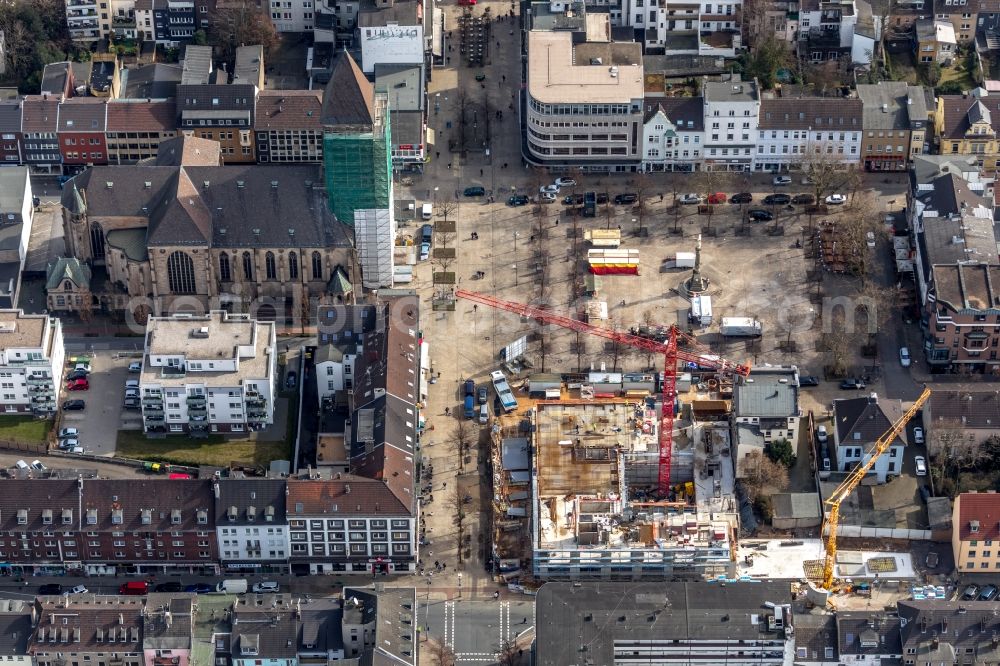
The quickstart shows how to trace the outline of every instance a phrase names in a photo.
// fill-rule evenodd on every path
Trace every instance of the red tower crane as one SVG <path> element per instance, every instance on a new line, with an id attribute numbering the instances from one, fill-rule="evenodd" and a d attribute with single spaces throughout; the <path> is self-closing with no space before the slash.
<path id="1" fill-rule="evenodd" d="M 659 434 L 658 488 L 661 495 L 666 496 L 670 488 L 670 469 L 672 454 L 672 433 L 674 418 L 674 405 L 677 394 L 676 387 L 677 361 L 696 362 L 701 367 L 709 367 L 728 373 L 746 376 L 750 374 L 750 365 L 736 363 L 697 351 L 678 348 L 678 337 L 684 337 L 688 343 L 694 342 L 675 326 L 671 325 L 666 341 L 662 342 L 626 333 L 593 326 L 587 323 L 524 304 L 500 299 L 480 293 L 460 289 L 455 291 L 455 296 L 483 305 L 516 313 L 523 317 L 600 337 L 649 352 L 662 354 L 664 358 L 661 415 Z"/>

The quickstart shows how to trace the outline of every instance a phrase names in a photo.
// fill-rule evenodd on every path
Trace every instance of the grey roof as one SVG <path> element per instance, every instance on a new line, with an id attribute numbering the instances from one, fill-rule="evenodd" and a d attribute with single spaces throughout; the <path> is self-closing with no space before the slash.
<path id="1" fill-rule="evenodd" d="M 670 54 L 672 55 L 643 55 L 643 62 L 644 70 L 647 74 L 654 73 L 661 74 L 668 78 L 723 74 L 727 71 L 724 58 L 712 56 L 684 55 Z"/>
<path id="2" fill-rule="evenodd" d="M 405 587 L 389 587 L 381 589 L 346 587 L 343 589 L 344 609 L 344 622 L 350 624 L 365 624 L 374 623 L 375 634 L 371 659 L 373 664 L 383 663 L 390 664 L 416 664 L 417 645 L 416 640 L 417 616 L 415 588 Z M 362 603 L 356 608 L 349 602 L 352 597 Z"/>
<path id="3" fill-rule="evenodd" d="M 331 344 L 324 344 L 317 347 L 313 355 L 313 360 L 315 365 L 327 362 L 334 362 L 339 363 L 343 361 L 344 353 L 337 345 Z"/>
<path id="4" fill-rule="evenodd" d="M 678 131 L 685 131 L 698 132 L 704 130 L 704 100 L 700 97 L 672 97 L 668 98 L 648 97 L 644 101 L 644 122 L 648 122 L 658 111 L 662 110 L 666 117 L 674 124 Z"/>
<path id="5" fill-rule="evenodd" d="M 298 622 L 293 612 L 285 609 L 275 610 L 270 607 L 270 595 L 264 595 L 263 604 L 260 608 L 247 608 L 241 605 L 235 607 L 231 647 L 233 655 L 240 655 L 245 647 L 254 648 L 256 658 L 265 660 L 284 659 L 294 659 L 297 653 Z"/>
<path id="6" fill-rule="evenodd" d="M 951 154 L 947 155 L 914 155 L 912 161 L 913 183 L 927 183 L 943 175 L 969 173 L 979 173 L 978 158 L 974 155 Z"/>
<path id="7" fill-rule="evenodd" d="M 350 340 L 352 346 L 357 344 L 357 339 L 375 330 L 377 322 L 375 306 L 366 304 L 356 305 L 337 304 L 339 305 L 321 305 L 318 309 L 318 329 L 320 343 L 332 342 L 336 343 Z"/>
<path id="8" fill-rule="evenodd" d="M 105 100 L 100 98 L 72 98 L 59 104 L 58 117 L 58 129 L 59 133 L 74 132 L 106 132 L 107 106 Z"/>
<path id="9" fill-rule="evenodd" d="M 280 525 L 285 523 L 285 495 L 286 481 L 277 479 L 221 479 L 215 482 L 218 490 L 215 504 L 216 512 L 216 523 L 221 526 L 230 525 Z M 230 511 L 235 507 L 235 520 L 230 520 Z"/>
<path id="10" fill-rule="evenodd" d="M 214 247 L 345 247 L 349 245 L 348 231 L 328 210 L 319 172 L 315 166 L 247 165 L 162 167 L 158 166 L 94 167 L 74 178 L 74 186 L 86 192 L 87 212 L 93 216 L 149 218 L 148 245 L 210 245 Z M 64 188 L 62 202 L 68 209 L 74 206 L 73 188 Z"/>
<path id="11" fill-rule="evenodd" d="M 834 423 L 838 444 L 864 446 L 872 444 L 902 416 L 902 408 L 899 400 L 867 397 L 834 400 Z M 893 441 L 893 445 L 905 444 L 905 433 Z"/>
<path id="12" fill-rule="evenodd" d="M 212 68 L 212 46 L 188 44 L 185 49 L 185 53 L 182 63 L 182 74 L 179 83 L 194 85 L 204 85 L 209 83 L 209 79 Z"/>
<path id="13" fill-rule="evenodd" d="M 180 119 L 195 119 L 203 117 L 220 118 L 245 118 L 249 121 L 243 127 L 250 129 L 254 121 L 257 87 L 252 84 L 227 84 L 189 85 L 181 83 L 176 88 L 176 107 Z"/>
<path id="14" fill-rule="evenodd" d="M 899 616 L 887 614 L 881 611 L 837 611 L 837 624 L 840 654 L 873 657 L 879 655 L 897 655 L 902 653 L 900 638 L 901 625 Z M 796 621 L 796 631 L 798 626 Z"/>
<path id="15" fill-rule="evenodd" d="M 122 250 L 128 259 L 134 261 L 142 262 L 148 259 L 147 228 L 138 228 L 136 229 L 119 229 L 108 231 L 105 235 L 105 241 L 110 247 Z"/>
<path id="16" fill-rule="evenodd" d="M 931 181 L 922 183 L 931 187 L 917 191 L 916 198 L 925 205 L 926 209 L 936 211 L 940 217 L 963 212 L 967 209 L 987 205 L 987 200 L 969 188 L 967 183 L 960 174 L 952 173 L 946 173 L 935 178 Z"/>
<path id="17" fill-rule="evenodd" d="M 864 104 L 864 129 L 911 129 L 913 124 L 920 123 L 926 128 L 928 115 L 928 110 L 923 88 L 919 86 L 912 86 L 900 81 L 884 81 L 877 84 L 861 84 L 857 86 L 859 96 Z"/>
<path id="18" fill-rule="evenodd" d="M 807 493 L 779 493 L 772 496 L 774 518 L 818 518 L 823 516 L 819 497 L 814 491 Z"/>
<path id="19" fill-rule="evenodd" d="M 518 470 L 527 470 L 531 468 L 528 452 L 528 442 L 526 438 L 518 437 L 502 439 L 502 466 L 503 470 L 513 471 Z"/>
<path id="20" fill-rule="evenodd" d="M 155 597 L 151 597 L 143 617 L 143 649 L 183 650 L 191 648 L 193 635 L 192 610 L 192 597 L 175 596 L 170 598 L 167 604 L 157 604 Z"/>
<path id="21" fill-rule="evenodd" d="M 978 429 L 995 430 L 1000 428 L 1000 396 L 993 390 L 972 391 L 947 390 L 943 388 L 932 392 L 926 411 L 929 418 L 928 427 L 933 429 L 933 423 L 940 423 L 945 426 L 960 424 L 962 429 Z"/>
<path id="22" fill-rule="evenodd" d="M 56 95 L 62 94 L 66 91 L 66 87 L 72 70 L 69 62 L 65 61 L 46 64 L 43 69 L 40 91 L 43 93 L 47 92 Z M 82 85 L 86 80 L 77 83 Z"/>
<path id="23" fill-rule="evenodd" d="M 374 89 L 354 60 L 345 50 L 336 54 L 330 79 L 325 90 L 322 111 L 323 124 L 331 126 L 374 126 Z"/>
<path id="24" fill-rule="evenodd" d="M 615 663 L 615 643 L 625 641 L 668 640 L 783 641 L 783 632 L 768 632 L 762 617 L 770 612 L 764 603 L 790 604 L 791 595 L 788 583 L 768 582 L 754 584 L 742 583 L 723 585 L 704 582 L 692 583 L 657 582 L 653 583 L 575 583 L 549 582 L 538 590 L 536 598 L 536 663 L 540 666 L 564 666 L 583 663 L 582 648 L 586 645 L 586 659 L 594 665 Z M 754 650 L 748 646 L 734 646 L 735 650 Z"/>
<path id="25" fill-rule="evenodd" d="M 0 132 L 17 133 L 21 132 L 21 105 L 20 100 L 0 103 Z"/>
<path id="26" fill-rule="evenodd" d="M 32 632 L 31 604 L 25 600 L 0 599 L 0 655 L 7 656 L 21 656 L 26 655 L 28 645 Z"/>
<path id="27" fill-rule="evenodd" d="M 343 615 L 340 600 L 335 598 L 314 598 L 306 603 L 299 603 L 301 617 L 298 644 L 299 652 L 319 652 L 336 651 L 344 648 L 341 623 Z"/>
<path id="28" fill-rule="evenodd" d="M 244 83 L 257 85 L 260 77 L 261 70 L 263 66 L 263 46 L 258 44 L 237 47 L 235 61 L 233 71 L 233 83 Z"/>
<path id="29" fill-rule="evenodd" d="M 1000 615 L 996 614 L 997 606 L 996 601 L 901 600 L 897 604 L 898 614 L 905 623 L 901 630 L 902 652 L 919 664 L 932 663 L 955 663 L 967 655 L 973 655 L 976 665 L 1000 662 L 1000 645 L 992 639 L 1000 632 Z"/>
<path id="30" fill-rule="evenodd" d="M 0 168 L 0 213 L 20 213 L 29 195 L 30 188 L 28 167 L 22 166 Z"/>
<path id="31" fill-rule="evenodd" d="M 420 111 L 391 111 L 392 135 L 392 140 L 394 144 L 420 144 L 424 143 L 423 123 L 423 113 Z"/>
<path id="32" fill-rule="evenodd" d="M 175 96 L 177 86 L 182 80 L 182 68 L 179 64 L 165 63 L 153 63 L 124 69 L 121 73 L 121 86 L 122 92 L 118 97 L 122 99 L 138 98 L 155 99 L 165 99 Z"/>
<path id="33" fill-rule="evenodd" d="M 393 123 L 393 134 L 395 134 L 397 113 L 401 111 L 419 111 L 423 109 L 424 97 L 422 82 L 422 67 L 418 64 L 376 64 L 374 69 L 375 77 L 374 87 L 376 91 L 385 92 L 388 97 Z"/>
<path id="34" fill-rule="evenodd" d="M 716 102 L 751 102 L 759 99 L 758 89 L 756 80 L 748 81 L 742 81 L 738 75 L 734 75 L 732 80 L 720 82 L 716 81 L 704 81 L 702 88 L 702 93 L 706 100 Z"/>
<path id="35" fill-rule="evenodd" d="M 357 21 L 358 27 L 381 27 L 393 24 L 401 26 L 421 25 L 420 14 L 423 5 L 417 0 L 397 0 L 384 6 L 379 6 L 372 0 L 363 0 L 360 4 Z"/>
<path id="36" fill-rule="evenodd" d="M 749 379 L 741 380 L 734 388 L 733 412 L 738 417 L 782 418 L 799 415 L 798 398 L 798 389 L 795 379 L 795 369 L 754 368 Z"/>
<path id="37" fill-rule="evenodd" d="M 809 661 L 837 661 L 837 639 L 836 614 L 819 609 L 814 609 L 810 612 L 794 614 L 794 621 L 796 656 L 796 663 L 801 663 Z M 832 659 L 825 658 L 827 648 L 833 650 Z"/>
<path id="38" fill-rule="evenodd" d="M 91 271 L 89 266 L 79 261 L 80 259 L 61 257 L 47 267 L 47 274 L 46 291 L 53 291 L 59 289 L 64 280 L 69 279 L 78 287 L 85 287 L 89 289 L 91 277 Z"/>

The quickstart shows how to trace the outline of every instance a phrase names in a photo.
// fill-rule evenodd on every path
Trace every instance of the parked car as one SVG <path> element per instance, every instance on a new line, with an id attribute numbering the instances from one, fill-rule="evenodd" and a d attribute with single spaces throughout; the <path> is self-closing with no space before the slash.
<path id="1" fill-rule="evenodd" d="M 485 188 L 482 186 L 471 186 L 464 189 L 463 196 L 468 197 L 476 197 L 485 195 Z"/>
<path id="2" fill-rule="evenodd" d="M 981 588 L 981 589 L 977 599 L 981 601 L 991 601 L 997 597 L 999 591 L 996 585 L 989 584 Z"/>
<path id="3" fill-rule="evenodd" d="M 477 399 L 480 404 L 485 404 L 488 400 L 488 390 L 486 386 L 479 386 L 477 394 Z"/>
<path id="4" fill-rule="evenodd" d="M 913 429 L 913 433 L 914 443 L 919 444 L 924 444 L 924 433 L 923 428 L 918 426 Z"/>
<path id="5" fill-rule="evenodd" d="M 511 207 L 518 207 L 526 205 L 531 202 L 530 201 L 529 197 L 524 195 L 514 195 L 509 197 L 507 201 L 507 205 Z"/>
<path id="6" fill-rule="evenodd" d="M 89 390 L 89 383 L 87 379 L 81 378 L 73 379 L 66 384 L 66 390 L 71 391 L 84 391 Z"/>
<path id="7" fill-rule="evenodd" d="M 67 451 L 79 446 L 79 440 L 76 438 L 68 438 L 60 441 L 57 447 L 61 450 Z"/>
<path id="8" fill-rule="evenodd" d="M 89 373 L 84 371 L 78 370 L 74 370 L 69 372 L 66 376 L 66 380 L 69 381 L 80 379 L 86 379 Z"/>
<path id="9" fill-rule="evenodd" d="M 563 205 L 582 205 L 584 202 L 584 194 L 576 194 L 574 195 L 568 195 L 564 197 L 562 201 Z"/>
<path id="10" fill-rule="evenodd" d="M 974 584 L 969 584 L 964 590 L 961 599 L 970 601 L 976 599 L 979 593 L 979 586 Z"/>
<path id="11" fill-rule="evenodd" d="M 815 203 L 815 196 L 811 194 L 797 194 L 792 199 L 792 203 L 802 205 L 811 205 Z"/>
<path id="12" fill-rule="evenodd" d="M 819 379 L 814 376 L 805 376 L 799 375 L 799 387 L 815 387 L 819 385 Z"/>
<path id="13" fill-rule="evenodd" d="M 608 203 L 609 199 L 609 195 L 605 192 L 600 192 L 596 194 L 596 204 L 604 204 Z"/>
<path id="14" fill-rule="evenodd" d="M 925 562 L 925 566 L 929 569 L 934 569 L 938 566 L 939 562 L 939 557 L 937 552 L 931 551 L 926 555 Z"/>
<path id="15" fill-rule="evenodd" d="M 558 192 L 541 192 L 538 197 L 538 202 L 542 204 L 549 204 L 553 203 L 557 200 L 558 196 Z"/>
<path id="16" fill-rule="evenodd" d="M 429 255 L 431 247 L 430 243 L 424 242 L 420 244 L 419 255 L 419 261 L 425 261 L 429 259 Z"/>
<path id="17" fill-rule="evenodd" d="M 573 178 L 565 177 L 560 177 L 555 179 L 554 184 L 558 187 L 567 187 L 576 186 L 577 182 Z"/>
<path id="18" fill-rule="evenodd" d="M 780 186 L 791 185 L 792 181 L 791 177 L 787 176 L 775 176 L 772 180 L 772 184 L 775 186 Z"/>
<path id="19" fill-rule="evenodd" d="M 552 194 L 558 194 L 560 190 L 560 186 L 556 184 L 551 185 L 544 185 L 539 188 L 539 194 L 551 193 Z"/>
<path id="20" fill-rule="evenodd" d="M 30 470 L 30 466 L 23 460 L 19 460 L 14 464 L 17 469 L 26 471 Z"/>
<path id="21" fill-rule="evenodd" d="M 286 375 L 286 380 L 285 382 L 286 388 L 291 389 L 295 388 L 297 384 L 297 373 L 294 371 L 289 371 Z"/>
<path id="22" fill-rule="evenodd" d="M 205 594 L 213 592 L 214 588 L 210 585 L 205 583 L 197 583 L 185 587 L 184 591 L 190 593 L 201 594 Z"/>
<path id="23" fill-rule="evenodd" d="M 79 436 L 79 432 L 78 428 L 72 427 L 66 427 L 59 430 L 58 435 L 59 439 L 71 438 L 75 438 Z"/>
<path id="24" fill-rule="evenodd" d="M 86 405 L 85 401 L 81 399 L 71 399 L 73 400 L 68 400 L 63 403 L 63 409 L 66 411 L 77 411 L 84 410 Z"/>
<path id="25" fill-rule="evenodd" d="M 816 434 L 817 441 L 820 443 L 826 443 L 828 440 L 828 433 L 827 429 L 825 425 L 821 425 L 817 427 Z"/>
<path id="26" fill-rule="evenodd" d="M 752 221 L 770 221 L 774 219 L 771 212 L 761 209 L 752 209 L 748 211 L 748 219 Z"/>
<path id="27" fill-rule="evenodd" d="M 263 581 L 254 584 L 251 590 L 255 593 L 277 593 L 280 591 L 280 587 L 277 582 Z"/>
<path id="28" fill-rule="evenodd" d="M 703 198 L 699 195 L 694 193 L 688 193 L 679 197 L 679 203 L 683 205 L 689 205 L 700 204 Z"/>
<path id="29" fill-rule="evenodd" d="M 839 194 L 831 194 L 825 198 L 825 203 L 829 205 L 841 205 L 846 203 L 847 199 L 845 195 Z"/>
<path id="30" fill-rule="evenodd" d="M 48 469 L 41 461 L 36 459 L 30 465 L 32 469 L 38 472 L 42 472 Z"/>
<path id="31" fill-rule="evenodd" d="M 899 348 L 899 356 L 900 362 L 902 367 L 910 367 L 911 363 L 911 359 L 908 347 L 904 346 Z"/>
<path id="32" fill-rule="evenodd" d="M 868 231 L 866 234 L 866 244 L 868 248 L 873 249 L 876 247 L 876 240 L 874 232 Z"/>
<path id="33" fill-rule="evenodd" d="M 142 361 L 133 361 L 129 363 L 128 370 L 129 373 L 137 373 L 141 372 L 142 368 Z"/>
<path id="34" fill-rule="evenodd" d="M 707 203 L 715 205 L 720 204 L 726 203 L 727 197 L 724 192 L 717 192 L 709 195 L 707 199 Z"/>
<path id="35" fill-rule="evenodd" d="M 772 194 L 766 196 L 763 200 L 764 205 L 785 205 L 791 203 L 791 197 L 786 194 Z"/>
<path id="36" fill-rule="evenodd" d="M 125 389 L 133 389 L 138 390 L 140 386 L 139 380 L 135 379 L 127 379 L 125 383 Z"/>
<path id="37" fill-rule="evenodd" d="M 165 592 L 174 593 L 183 591 L 183 586 L 179 582 L 173 581 L 166 582 L 155 585 L 154 590 L 156 592 Z"/>
<path id="38" fill-rule="evenodd" d="M 916 456 L 914 459 L 915 467 L 915 476 L 926 476 L 927 472 L 926 462 L 924 457 L 920 456 Z"/>
<path id="39" fill-rule="evenodd" d="M 53 583 L 45 584 L 40 586 L 38 591 L 39 595 L 58 595 L 62 593 L 62 589 L 61 585 Z"/>
<path id="40" fill-rule="evenodd" d="M 463 385 L 464 391 L 463 396 L 470 396 L 475 394 L 476 388 L 475 381 L 472 379 L 466 379 Z"/>
<path id="41" fill-rule="evenodd" d="M 126 397 L 123 402 L 123 408 L 130 410 L 135 410 L 140 409 L 140 400 L 136 397 Z"/>
<path id="42" fill-rule="evenodd" d="M 616 205 L 633 204 L 638 202 L 638 195 L 634 193 L 625 193 L 623 194 L 619 194 L 614 197 L 614 204 Z"/>
<path id="43" fill-rule="evenodd" d="M 865 384 L 862 380 L 855 378 L 848 378 L 843 380 L 840 384 L 840 390 L 848 390 L 863 389 L 867 386 Z"/>
<path id="44" fill-rule="evenodd" d="M 753 202 L 753 197 L 751 193 L 737 193 L 730 198 L 730 203 L 735 204 L 744 204 Z"/>
<path id="45" fill-rule="evenodd" d="M 119 595 L 139 596 L 146 595 L 149 589 L 149 584 L 144 581 L 128 581 L 119 585 Z"/>
<path id="46" fill-rule="evenodd" d="M 77 585 L 62 593 L 65 595 L 80 594 L 84 594 L 88 593 L 88 589 L 83 585 Z"/>

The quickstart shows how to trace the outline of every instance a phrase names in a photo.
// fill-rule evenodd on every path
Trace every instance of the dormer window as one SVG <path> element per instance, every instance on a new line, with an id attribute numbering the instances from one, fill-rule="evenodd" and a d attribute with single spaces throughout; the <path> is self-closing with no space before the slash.
<path id="1" fill-rule="evenodd" d="M 123 509 L 113 509 L 111 513 L 111 520 L 112 524 L 117 524 L 119 525 L 123 523 Z"/>
<path id="2" fill-rule="evenodd" d="M 974 520 L 970 521 L 970 532 L 973 533 L 977 533 L 979 532 L 980 524 L 978 520 Z"/>
<path id="3" fill-rule="evenodd" d="M 63 509 L 62 514 L 62 524 L 67 525 L 72 524 L 73 520 L 73 513 L 72 509 Z"/>
<path id="4" fill-rule="evenodd" d="M 208 518 L 207 511 L 203 510 L 198 510 L 196 514 L 197 518 L 197 524 L 204 525 L 208 523 Z"/>
<path id="5" fill-rule="evenodd" d="M 235 522 L 238 516 L 238 510 L 236 506 L 230 506 L 227 513 L 227 517 L 230 522 Z"/>
<path id="6" fill-rule="evenodd" d="M 44 509 L 42 512 L 42 523 L 46 525 L 51 525 L 53 520 L 53 514 L 51 509 Z"/>
<path id="7" fill-rule="evenodd" d="M 150 525 L 152 516 L 151 513 L 151 509 L 141 509 L 141 523 L 144 525 Z"/>
<path id="8" fill-rule="evenodd" d="M 256 507 L 252 506 L 247 506 L 247 521 L 254 521 L 256 518 Z"/>
<path id="9" fill-rule="evenodd" d="M 26 525 L 28 521 L 28 511 L 25 509 L 19 509 L 17 512 L 17 523 L 20 525 Z"/>
<path id="10" fill-rule="evenodd" d="M 96 509 L 87 509 L 86 523 L 89 525 L 96 525 L 98 521 L 97 518 L 98 518 Z"/>
<path id="11" fill-rule="evenodd" d="M 176 525 L 181 523 L 181 510 L 177 509 L 173 509 L 171 512 L 171 523 Z"/>

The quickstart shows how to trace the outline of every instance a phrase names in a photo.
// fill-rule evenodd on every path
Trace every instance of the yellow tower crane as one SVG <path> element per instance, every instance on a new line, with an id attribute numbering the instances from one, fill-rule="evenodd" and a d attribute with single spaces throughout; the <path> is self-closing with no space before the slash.
<path id="1" fill-rule="evenodd" d="M 828 591 L 832 589 L 837 549 L 837 534 L 840 506 L 858 486 L 868 472 L 904 429 L 906 425 L 931 395 L 930 389 L 925 388 L 914 403 L 872 446 L 863 462 L 853 469 L 847 477 L 836 489 L 826 501 L 829 511 L 824 525 L 827 531 L 826 552 L 823 573 L 822 588 Z"/>

